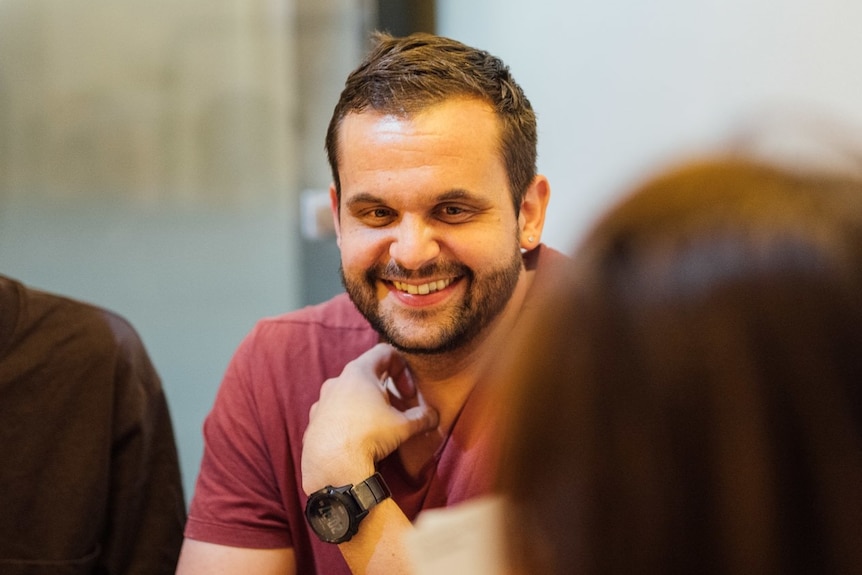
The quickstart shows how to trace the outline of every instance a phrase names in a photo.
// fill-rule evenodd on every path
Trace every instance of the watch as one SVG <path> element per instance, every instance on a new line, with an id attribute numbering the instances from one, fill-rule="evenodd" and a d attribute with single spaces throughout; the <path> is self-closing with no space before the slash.
<path id="1" fill-rule="evenodd" d="M 348 541 L 357 533 L 359 524 L 374 506 L 391 496 L 390 492 L 381 475 L 377 472 L 366 480 L 356 485 L 347 485 L 339 487 L 327 486 L 309 496 L 305 510 L 307 520 L 311 528 L 322 541 L 332 543 L 340 543 Z"/>

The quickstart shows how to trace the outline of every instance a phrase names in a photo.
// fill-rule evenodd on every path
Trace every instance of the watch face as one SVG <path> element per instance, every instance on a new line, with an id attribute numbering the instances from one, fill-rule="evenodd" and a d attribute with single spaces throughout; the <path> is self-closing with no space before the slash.
<path id="1" fill-rule="evenodd" d="M 350 516 L 343 502 L 333 496 L 323 496 L 310 501 L 306 514 L 313 530 L 323 539 L 328 541 L 337 542 L 348 533 L 350 526 Z"/>

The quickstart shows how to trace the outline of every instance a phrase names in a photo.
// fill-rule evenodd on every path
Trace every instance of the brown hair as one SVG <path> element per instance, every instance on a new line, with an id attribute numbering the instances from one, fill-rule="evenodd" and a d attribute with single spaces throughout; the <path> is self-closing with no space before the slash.
<path id="1" fill-rule="evenodd" d="M 547 305 L 525 338 L 512 376 L 514 397 L 501 460 L 500 487 L 509 500 L 507 540 L 515 566 L 524 573 L 862 573 L 862 182 L 832 175 L 795 173 L 745 160 L 726 158 L 686 166 L 653 180 L 607 213 L 581 246 L 566 284 Z"/>
<path id="2" fill-rule="evenodd" d="M 453 97 L 475 97 L 490 104 L 501 122 L 501 152 L 507 172 L 516 214 L 526 190 L 536 174 L 537 139 L 536 118 L 529 101 L 502 61 L 484 51 L 472 48 L 454 40 L 425 33 L 417 33 L 400 39 L 383 33 L 376 33 L 374 46 L 361 65 L 350 74 L 333 113 L 326 135 L 326 148 L 336 190 L 340 198 L 341 188 L 338 166 L 339 157 L 338 132 L 342 121 L 349 113 L 360 113 L 369 108 L 381 113 L 409 116 L 431 105 Z"/>

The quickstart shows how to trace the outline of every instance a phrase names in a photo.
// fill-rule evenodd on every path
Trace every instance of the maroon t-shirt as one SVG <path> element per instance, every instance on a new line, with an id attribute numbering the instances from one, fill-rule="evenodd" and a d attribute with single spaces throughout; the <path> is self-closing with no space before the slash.
<path id="1" fill-rule="evenodd" d="M 293 547 L 299 573 L 350 574 L 337 546 L 318 541 L 304 519 L 305 494 L 301 486 L 301 447 L 311 405 L 318 399 L 320 387 L 325 380 L 340 375 L 344 365 L 375 345 L 380 338 L 344 294 L 326 302 L 259 322 L 242 343 L 232 360 L 204 428 L 205 450 L 185 532 L 187 538 L 236 547 L 263 548 Z M 377 464 L 397 503 L 411 522 L 422 509 L 443 507 L 487 493 L 493 480 L 488 471 L 487 424 L 477 392 L 470 397 L 446 441 L 418 479 L 409 478 L 395 454 Z M 544 287 L 567 258 L 544 246 L 525 255 L 526 266 L 538 270 L 525 307 L 538 300 L 535 292 Z"/>

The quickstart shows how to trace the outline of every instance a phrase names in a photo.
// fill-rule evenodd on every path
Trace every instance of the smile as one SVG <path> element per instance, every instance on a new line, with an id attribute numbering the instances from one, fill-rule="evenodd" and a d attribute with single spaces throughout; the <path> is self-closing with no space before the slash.
<path id="1" fill-rule="evenodd" d="M 449 278 L 416 285 L 398 281 L 392 281 L 392 283 L 397 290 L 413 295 L 424 295 L 444 289 L 451 284 L 453 279 Z"/>

